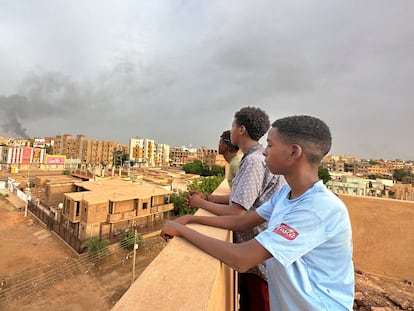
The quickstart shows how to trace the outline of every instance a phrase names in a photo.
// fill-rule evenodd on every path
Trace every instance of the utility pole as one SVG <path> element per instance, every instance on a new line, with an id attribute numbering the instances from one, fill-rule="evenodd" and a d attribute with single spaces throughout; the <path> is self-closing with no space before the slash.
<path id="1" fill-rule="evenodd" d="M 30 190 L 30 167 L 28 170 L 27 180 L 28 180 L 25 193 L 26 196 L 25 205 L 24 217 L 27 217 L 28 211 L 28 205 Z"/>
<path id="2" fill-rule="evenodd" d="M 25 217 L 27 217 L 28 211 L 28 197 L 26 197 L 25 205 L 24 216 Z"/>
<path id="3" fill-rule="evenodd" d="M 134 235 L 134 240 L 133 257 L 132 275 L 132 283 L 130 284 L 133 284 L 135 280 L 135 273 L 136 255 L 136 250 L 138 249 L 137 238 L 137 231 L 135 228 Z"/>

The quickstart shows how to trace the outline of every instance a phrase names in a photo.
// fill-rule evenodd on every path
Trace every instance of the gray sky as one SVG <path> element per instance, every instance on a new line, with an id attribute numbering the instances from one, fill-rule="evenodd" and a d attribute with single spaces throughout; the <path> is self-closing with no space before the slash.
<path id="1" fill-rule="evenodd" d="M 134 136 L 148 138 L 171 146 L 216 147 L 219 135 L 230 127 L 235 112 L 245 106 L 259 106 L 268 113 L 272 122 L 281 117 L 296 114 L 309 114 L 323 119 L 331 128 L 333 136 L 332 154 L 343 154 L 369 158 L 414 160 L 413 126 L 414 108 L 414 0 L 379 1 L 344 1 L 271 0 L 231 1 L 227 0 L 191 1 L 166 0 L 154 1 L 130 1 L 0 0 L 0 135 L 12 137 L 22 136 L 41 137 L 67 133 L 74 135 L 83 133 L 89 139 L 109 140 L 125 144 Z"/>

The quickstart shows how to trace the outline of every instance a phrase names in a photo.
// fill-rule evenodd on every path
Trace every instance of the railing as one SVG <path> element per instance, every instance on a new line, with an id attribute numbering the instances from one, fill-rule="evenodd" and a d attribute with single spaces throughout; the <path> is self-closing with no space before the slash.
<path id="1" fill-rule="evenodd" d="M 174 208 L 174 207 L 173 203 L 168 203 L 170 204 L 165 204 L 157 206 L 157 212 L 161 212 L 173 210 Z"/>
<path id="2" fill-rule="evenodd" d="M 190 310 L 194 311 L 201 310 L 222 310 L 228 311 L 235 310 L 234 271 L 216 259 L 208 255 L 181 238 L 173 238 L 134 283 L 114 307 L 112 311 L 131 310 L 155 310 L 159 311 L 168 310 Z M 196 230 L 211 237 L 225 241 L 232 241 L 231 231 L 199 225 L 188 225 Z M 229 191 L 226 180 L 216 189 L 215 194 L 223 194 Z M 204 211 L 199 210 L 196 215 L 211 215 Z"/>
<path id="3" fill-rule="evenodd" d="M 107 221 L 110 223 L 122 220 L 123 218 L 123 217 L 122 213 L 117 213 L 115 214 L 108 214 L 107 217 Z"/>

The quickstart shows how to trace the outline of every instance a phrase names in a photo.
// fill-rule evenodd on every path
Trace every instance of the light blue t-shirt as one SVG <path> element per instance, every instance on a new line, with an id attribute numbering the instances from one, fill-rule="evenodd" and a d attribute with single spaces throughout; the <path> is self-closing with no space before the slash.
<path id="1" fill-rule="evenodd" d="M 346 207 L 340 199 L 325 187 L 321 180 L 299 197 L 289 200 L 290 188 L 287 184 L 269 200 L 256 210 L 259 215 L 268 221 L 268 229 L 257 236 L 256 240 L 274 256 L 266 261 L 270 301 L 272 310 L 319 310 L 352 310 L 354 297 L 354 272 L 352 258 L 352 237 L 350 221 Z"/>

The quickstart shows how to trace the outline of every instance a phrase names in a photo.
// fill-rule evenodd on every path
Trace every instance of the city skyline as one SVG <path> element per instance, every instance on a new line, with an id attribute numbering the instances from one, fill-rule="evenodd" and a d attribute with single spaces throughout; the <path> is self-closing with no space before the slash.
<path id="1" fill-rule="evenodd" d="M 345 153 L 343 154 L 336 154 L 329 152 L 325 157 L 348 157 L 357 159 L 372 160 L 394 161 L 396 160 L 406 162 L 414 162 L 414 159 L 392 158 L 379 157 L 375 158 L 371 157 L 363 157 L 356 154 Z M 218 150 L 218 146 L 214 146 L 210 148 L 204 145 L 193 146 L 191 145 L 181 145 L 179 146 L 171 145 L 167 142 L 159 142 L 154 140 L 155 143 L 156 144 L 167 145 L 171 148 L 181 148 L 183 147 L 196 152 L 196 150 L 202 148 L 206 148 L 216 150 Z M 119 142 L 105 139 L 97 139 L 90 137 L 85 136 L 85 139 L 90 140 L 98 140 L 111 142 L 113 143 L 130 147 L 129 143 L 124 144 Z M 4 137 L 0 135 L 0 137 L 14 139 L 37 139 L 52 138 L 57 136 L 55 135 L 50 135 L 43 137 L 35 137 L 23 138 L 15 137 L 17 138 Z M 57 135 L 72 135 L 73 139 L 76 139 L 76 135 L 69 133 L 59 134 Z M 139 137 L 135 136 L 130 138 L 136 138 L 152 140 L 150 137 Z M 266 142 L 263 142 L 264 147 Z M 82 133 L 78 135 L 83 135 Z"/>
<path id="2" fill-rule="evenodd" d="M 132 1 L 118 2 L 78 1 L 57 3 L 53 1 L 19 2 L 5 0 L 0 5 L 0 30 L 2 37 L 0 67 L 0 135 L 10 137 L 24 136 L 39 137 L 68 133 L 73 135 L 82 134 L 91 139 L 112 141 L 127 145 L 130 137 L 147 137 L 174 147 L 185 146 L 216 148 L 220 134 L 230 127 L 235 112 L 246 105 L 261 107 L 268 113 L 271 122 L 288 115 L 307 114 L 319 117 L 331 127 L 334 144 L 329 154 L 349 154 L 360 158 L 409 160 L 414 158 L 414 144 L 410 144 L 410 126 L 414 112 L 412 85 L 414 81 L 414 27 L 411 14 L 414 8 L 414 2 L 398 0 L 392 3 L 373 1 L 304 2 L 300 1 L 263 1 L 248 3 L 212 1 L 206 2 L 165 1 L 157 2 Z"/>

